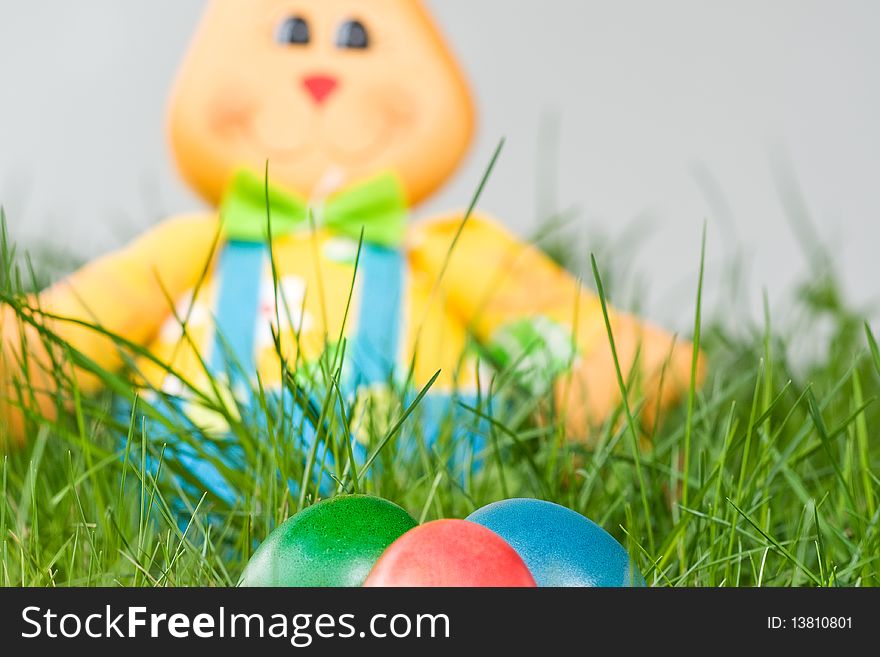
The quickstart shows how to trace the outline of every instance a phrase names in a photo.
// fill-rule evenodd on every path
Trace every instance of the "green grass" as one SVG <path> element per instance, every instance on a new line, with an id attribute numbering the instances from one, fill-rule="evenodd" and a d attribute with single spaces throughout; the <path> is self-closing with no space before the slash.
<path id="1" fill-rule="evenodd" d="M 401 504 L 419 520 L 465 516 L 482 505 L 505 497 L 526 496 L 555 501 L 591 517 L 626 545 L 651 584 L 676 586 L 863 586 L 880 584 L 880 444 L 880 351 L 869 326 L 845 302 L 828 257 L 822 259 L 792 301 L 796 322 L 788 328 L 776 324 L 767 303 L 762 323 L 709 313 L 702 306 L 702 263 L 698 252 L 693 259 L 701 272 L 693 303 L 694 333 L 711 363 L 709 379 L 701 389 L 692 385 L 682 407 L 669 411 L 651 431 L 650 449 L 640 419 L 642 401 L 627 372 L 618 366 L 617 382 L 627 393 L 624 403 L 587 444 L 568 442 L 550 399 L 534 399 L 518 388 L 509 372 L 499 372 L 492 383 L 492 413 L 486 398 L 456 422 L 484 432 L 488 441 L 480 469 L 450 459 L 456 447 L 450 419 L 438 444 L 428 447 L 422 435 L 418 397 L 399 395 L 366 407 L 369 460 L 359 464 L 352 458 L 350 426 L 354 412 L 337 393 L 344 341 L 311 369 L 294 362 L 284 376 L 294 396 L 307 392 L 320 401 L 308 408 L 335 456 L 332 468 L 301 440 L 301 429 L 258 387 L 259 417 L 249 417 L 215 390 L 200 393 L 203 404 L 225 419 L 244 455 L 242 467 L 230 468 L 163 410 L 164 400 L 139 397 L 124 374 L 103 371 L 47 331 L 43 338 L 61 348 L 70 361 L 99 375 L 108 391 L 96 397 L 82 396 L 61 362 L 56 366 L 63 396 L 74 406 L 54 421 L 31 414 L 26 448 L 0 456 L 0 584 L 10 586 L 233 586 L 257 543 L 278 523 L 318 498 L 317 476 L 328 469 L 337 493 L 360 492 L 382 496 Z M 243 497 L 233 505 L 187 489 L 188 472 L 173 459 L 155 427 L 176 437 L 216 464 Z M 41 282 L 6 242 L 4 232 L 0 299 L 39 326 L 21 292 Z M 560 247 L 553 254 L 598 291 L 604 304 L 615 300 L 608 253 L 583 263 Z M 146 355 L 142 347 L 115 338 L 119 349 L 130 356 Z M 111 410 L 121 400 L 138 406 L 130 420 Z M 796 355 L 804 345 L 821 344 L 808 361 Z M 182 522 L 176 500 L 184 500 L 186 521 Z"/>

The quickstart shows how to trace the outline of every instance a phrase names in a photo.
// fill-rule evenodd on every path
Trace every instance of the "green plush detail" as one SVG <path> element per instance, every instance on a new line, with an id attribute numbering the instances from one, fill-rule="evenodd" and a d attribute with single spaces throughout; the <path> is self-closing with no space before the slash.
<path id="1" fill-rule="evenodd" d="M 321 205 L 312 209 L 316 225 L 358 241 L 363 228 L 365 242 L 388 248 L 396 248 L 402 243 L 408 214 L 402 186 L 396 174 L 385 172 L 331 196 Z M 226 238 L 233 241 L 266 242 L 269 236 L 269 218 L 271 215 L 271 231 L 273 238 L 308 227 L 309 205 L 305 200 L 270 183 L 248 170 L 244 169 L 236 173 L 221 203 L 220 213 Z M 267 196 L 271 213 L 267 213 Z"/>
<path id="2" fill-rule="evenodd" d="M 516 377 L 517 383 L 533 394 L 540 395 L 548 391 L 558 376 L 569 371 L 577 354 L 570 329 L 545 316 L 538 316 L 533 318 L 518 320 L 505 325 L 496 331 L 491 341 L 487 346 L 490 356 L 501 370 L 508 370 Z"/>

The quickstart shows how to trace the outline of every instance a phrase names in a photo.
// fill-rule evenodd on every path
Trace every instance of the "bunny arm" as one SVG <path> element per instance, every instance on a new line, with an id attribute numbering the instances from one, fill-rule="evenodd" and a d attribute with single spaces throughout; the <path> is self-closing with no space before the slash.
<path id="1" fill-rule="evenodd" d="M 581 289 L 576 279 L 534 246 L 520 241 L 490 217 L 474 214 L 462 228 L 462 214 L 453 214 L 426 221 L 414 227 L 409 236 L 410 258 L 413 266 L 441 279 L 444 297 L 479 342 L 492 354 L 497 343 L 507 344 L 506 354 L 514 366 L 519 362 L 551 374 L 547 385 L 554 389 L 556 404 L 565 420 L 568 435 L 573 438 L 587 438 L 591 428 L 607 419 L 621 401 L 620 388 L 599 298 L 590 291 Z M 650 425 L 662 409 L 678 401 L 690 384 L 693 346 L 656 327 L 609 307 L 609 316 L 619 363 L 625 380 L 637 373 L 644 402 L 640 418 Z M 564 354 L 566 340 L 569 344 L 563 368 L 546 357 L 528 358 L 528 354 L 510 353 L 510 344 L 524 346 L 529 336 L 542 343 L 546 351 Z M 702 354 L 698 356 L 697 383 L 701 383 L 706 368 Z"/>
<path id="2" fill-rule="evenodd" d="M 212 256 L 218 229 L 216 216 L 179 216 L 164 222 L 126 247 L 94 261 L 50 287 L 26 300 L 25 311 L 36 324 L 43 327 L 106 370 L 117 370 L 124 364 L 119 348 L 110 337 L 82 323 L 97 327 L 138 345 L 146 345 L 170 314 L 169 298 L 175 301 L 194 287 Z M 56 411 L 57 376 L 53 371 L 53 362 L 61 359 L 57 347 L 51 347 L 36 326 L 23 320 L 10 306 L 0 307 L 0 335 L 3 341 L 0 356 L 0 421 L 4 422 L 11 442 L 22 444 L 24 440 L 24 409 L 36 405 L 35 411 L 52 418 Z M 79 388 L 86 393 L 94 392 L 100 384 L 96 377 L 79 369 L 74 372 Z M 32 399 L 22 398 L 19 389 L 34 393 Z"/>

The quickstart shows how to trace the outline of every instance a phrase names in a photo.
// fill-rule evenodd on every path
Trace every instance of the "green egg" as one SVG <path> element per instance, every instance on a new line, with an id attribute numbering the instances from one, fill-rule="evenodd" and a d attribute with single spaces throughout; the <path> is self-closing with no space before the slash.
<path id="1" fill-rule="evenodd" d="M 376 497 L 353 495 L 328 499 L 301 511 L 274 530 L 257 550 L 245 569 L 239 585 L 246 587 L 358 587 L 362 585 L 372 567 L 388 546 L 405 533 L 416 526 L 417 522 L 402 508 L 388 501 Z"/>

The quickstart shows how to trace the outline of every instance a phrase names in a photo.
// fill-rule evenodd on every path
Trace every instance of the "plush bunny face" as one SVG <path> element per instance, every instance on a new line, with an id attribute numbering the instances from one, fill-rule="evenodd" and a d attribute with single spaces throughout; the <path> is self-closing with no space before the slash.
<path id="1" fill-rule="evenodd" d="M 311 197 L 391 168 L 403 182 L 410 203 L 416 204 L 448 179 L 469 146 L 473 128 L 473 106 L 463 76 L 419 0 L 212 0 L 184 65 L 173 95 L 170 122 L 172 144 L 179 166 L 187 181 L 206 199 L 216 204 L 234 171 L 243 166 L 262 172 L 268 159 L 272 181 Z"/>

